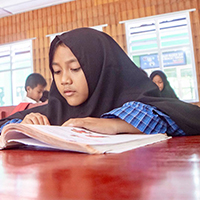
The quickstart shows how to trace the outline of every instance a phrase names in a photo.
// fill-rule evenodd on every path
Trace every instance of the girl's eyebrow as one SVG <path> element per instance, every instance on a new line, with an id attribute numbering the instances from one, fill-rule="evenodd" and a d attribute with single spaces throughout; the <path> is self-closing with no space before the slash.
<path id="1" fill-rule="evenodd" d="M 52 65 L 60 65 L 58 63 L 52 62 Z"/>
<path id="2" fill-rule="evenodd" d="M 76 58 L 73 58 L 69 60 L 64 63 L 70 63 L 78 61 Z"/>

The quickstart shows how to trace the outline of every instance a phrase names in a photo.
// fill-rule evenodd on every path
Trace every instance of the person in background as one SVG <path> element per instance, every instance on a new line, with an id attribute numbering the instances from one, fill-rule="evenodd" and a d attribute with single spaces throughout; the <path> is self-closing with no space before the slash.
<path id="1" fill-rule="evenodd" d="M 45 88 L 47 84 L 46 80 L 44 78 L 41 74 L 37 73 L 31 73 L 27 78 L 25 84 L 26 96 L 23 100 L 22 102 L 35 103 L 39 103 L 42 96 Z"/>
<path id="2" fill-rule="evenodd" d="M 159 70 L 155 70 L 157 71 L 153 71 L 150 75 L 150 78 L 158 87 L 161 92 L 161 96 L 164 97 L 174 98 L 178 99 L 178 98 L 175 93 L 171 86 L 170 85 L 169 81 L 168 81 L 166 76 L 165 73 Z"/>
<path id="3" fill-rule="evenodd" d="M 81 127 L 95 132 L 107 134 L 130 133 L 141 133 L 149 134 L 166 133 L 172 136 L 200 135 L 200 107 L 179 100 L 174 98 L 165 98 L 160 96 L 160 92 L 158 88 L 131 60 L 115 40 L 106 33 L 89 28 L 80 28 L 64 33 L 55 37 L 51 44 L 49 54 L 49 67 L 53 78 L 48 100 L 48 104 L 34 108 L 15 113 L 7 118 L 0 120 L 1 129 L 5 124 L 12 123 L 51 125 Z"/>

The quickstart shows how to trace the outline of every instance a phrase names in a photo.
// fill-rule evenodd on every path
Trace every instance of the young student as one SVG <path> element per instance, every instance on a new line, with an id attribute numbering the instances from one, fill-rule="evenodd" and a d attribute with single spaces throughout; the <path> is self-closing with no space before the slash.
<path id="1" fill-rule="evenodd" d="M 45 88 L 47 84 L 46 81 L 42 75 L 38 73 L 31 73 L 27 78 L 25 84 L 26 96 L 23 100 L 23 102 L 36 103 L 42 102 L 40 100 L 40 99 L 42 96 Z"/>
<path id="2" fill-rule="evenodd" d="M 165 73 L 159 70 L 157 70 L 153 71 L 150 75 L 150 79 L 158 86 L 160 91 L 161 91 L 161 96 L 164 97 L 174 98 L 178 98 L 175 93 L 171 86 L 170 87 L 170 83 L 169 83 L 165 74 Z"/>
<path id="3" fill-rule="evenodd" d="M 126 133 L 140 133 L 142 132 L 147 134 L 166 133 L 173 136 L 188 135 L 200 135 L 200 108 L 173 98 L 164 98 L 160 96 L 160 92 L 158 88 L 129 58 L 116 42 L 108 35 L 102 32 L 88 28 L 79 28 L 55 37 L 51 44 L 49 55 L 49 64 L 53 79 L 48 100 L 48 104 L 28 110 L 20 112 L 0 121 L 1 128 L 7 123 L 39 124 L 50 125 L 57 125 L 81 127 L 94 131 L 107 134 Z"/>

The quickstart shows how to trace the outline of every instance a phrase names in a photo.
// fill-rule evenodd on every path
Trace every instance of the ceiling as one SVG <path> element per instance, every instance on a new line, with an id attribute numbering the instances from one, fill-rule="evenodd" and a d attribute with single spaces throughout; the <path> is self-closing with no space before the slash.
<path id="1" fill-rule="evenodd" d="M 0 0 L 0 18 L 6 17 L 15 14 L 37 9 L 50 6 L 59 4 L 71 1 L 74 1 L 72 0 Z"/>

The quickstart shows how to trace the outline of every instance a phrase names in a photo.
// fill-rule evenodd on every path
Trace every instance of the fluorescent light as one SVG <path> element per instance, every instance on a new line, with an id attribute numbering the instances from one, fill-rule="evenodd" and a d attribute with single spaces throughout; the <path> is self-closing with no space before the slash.
<path id="1" fill-rule="evenodd" d="M 2 8 L 12 6 L 23 3 L 30 1 L 33 1 L 31 0 L 13 0 L 15 1 L 11 0 L 0 0 L 0 7 Z"/>

